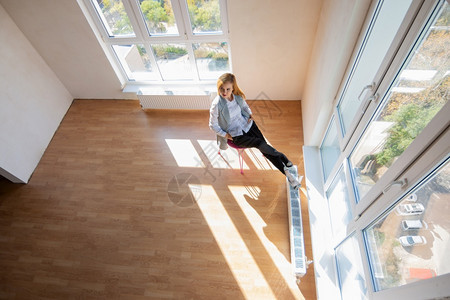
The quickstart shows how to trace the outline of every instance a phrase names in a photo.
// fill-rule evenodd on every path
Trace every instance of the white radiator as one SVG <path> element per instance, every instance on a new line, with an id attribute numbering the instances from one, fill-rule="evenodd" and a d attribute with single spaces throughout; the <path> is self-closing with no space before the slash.
<path id="1" fill-rule="evenodd" d="M 291 262 L 294 269 L 294 273 L 297 277 L 302 276 L 306 274 L 307 263 L 304 246 L 304 241 L 301 210 L 300 195 L 299 189 L 293 189 L 286 178 L 289 222 L 290 242 L 291 258 Z M 298 178 L 297 166 L 294 166 L 289 172 L 297 178 Z M 302 176 L 299 180 L 301 183 Z"/>
<path id="2" fill-rule="evenodd" d="M 140 91 L 136 94 L 140 102 L 142 109 L 183 109 L 202 110 L 206 110 L 210 108 L 212 100 L 214 99 L 215 95 L 214 93 L 199 93 L 193 94 L 186 92 L 187 93 L 180 92 L 175 95 L 168 94 L 164 95 L 155 95 L 143 93 L 144 92 Z"/>

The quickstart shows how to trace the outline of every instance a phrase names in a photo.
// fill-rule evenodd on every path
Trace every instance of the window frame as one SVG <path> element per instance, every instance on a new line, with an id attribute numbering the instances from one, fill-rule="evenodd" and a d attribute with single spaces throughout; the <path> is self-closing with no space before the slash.
<path id="1" fill-rule="evenodd" d="M 357 237 L 363 263 L 364 273 L 370 299 L 395 299 L 427 294 L 431 297 L 440 297 L 450 294 L 449 280 L 450 274 L 446 274 L 397 287 L 375 292 L 375 286 L 372 278 L 366 241 L 363 230 L 369 226 L 405 195 L 416 187 L 443 161 L 449 156 L 450 126 L 450 103 L 447 102 L 397 160 L 372 188 L 370 193 L 356 202 L 357 191 L 351 171 L 350 157 L 378 110 L 382 108 L 384 99 L 402 68 L 403 64 L 408 62 L 408 57 L 426 31 L 443 4 L 450 0 L 440 0 L 428 1 L 414 0 L 406 15 L 392 44 L 375 77 L 379 79 L 372 93 L 382 95 L 375 101 L 366 102 L 370 95 L 365 95 L 359 109 L 367 104 L 365 112 L 355 116 L 348 131 L 343 137 L 340 124 L 332 121 L 339 119 L 338 105 L 358 58 L 360 48 L 367 36 L 367 30 L 371 22 L 371 17 L 379 2 L 375 0 L 368 12 L 368 18 L 364 27 L 349 67 L 333 102 L 334 108 L 324 132 L 319 147 L 310 150 L 304 149 L 307 185 L 319 188 L 319 194 L 313 193 L 308 187 L 308 194 L 320 198 L 320 204 L 313 204 L 311 207 L 328 205 L 327 192 L 343 166 L 354 218 L 347 226 L 346 235 L 333 236 L 330 242 L 320 246 L 332 251 L 353 234 Z M 325 180 L 322 157 L 320 150 L 331 126 L 337 126 L 341 152 L 329 176 Z M 318 224 L 310 223 L 319 230 L 332 236 L 331 219 Z M 337 260 L 329 261 L 336 269 L 327 271 L 329 277 L 339 289 L 339 279 L 332 279 L 338 272 Z M 408 184 L 402 188 L 394 187 L 387 189 L 395 180 L 407 178 Z M 313 245 L 313 255 L 324 253 L 328 250 L 321 249 L 317 252 L 318 247 Z M 319 257 L 321 266 L 327 257 Z M 320 171 L 311 172 L 312 168 Z M 332 217 L 328 211 L 328 218 Z"/>
<path id="2" fill-rule="evenodd" d="M 409 56 L 414 50 L 416 45 L 420 40 L 434 16 L 438 13 L 438 9 L 440 1 L 436 1 L 435 5 L 431 5 L 432 1 L 424 3 L 424 4 L 407 34 L 395 57 L 392 62 L 378 88 L 374 93 L 380 95 L 378 101 L 371 101 L 367 110 L 367 113 L 362 116 L 360 124 L 365 126 L 360 126 L 355 130 L 346 150 L 346 157 L 349 158 L 353 152 L 373 119 L 377 116 L 377 112 L 383 107 L 383 102 L 396 78 L 401 71 Z M 450 124 L 450 120 L 446 117 L 450 114 L 450 103 L 447 103 L 396 161 L 390 166 L 389 171 L 382 176 L 371 189 L 372 192 L 358 199 L 357 208 L 357 215 L 361 215 L 375 200 L 389 184 L 397 178 L 407 167 L 416 158 L 422 153 L 445 128 Z"/>
<path id="3" fill-rule="evenodd" d="M 349 158 L 372 120 L 396 76 L 401 70 L 401 68 L 409 54 L 413 51 L 415 45 L 432 17 L 432 13 L 436 13 L 436 8 L 441 1 L 436 0 L 434 1 L 425 1 L 419 5 L 416 3 L 411 6 L 420 11 L 410 10 L 405 18 L 405 23 L 409 25 L 407 33 L 402 31 L 406 30 L 403 24 L 399 30 L 403 32 L 403 38 L 399 39 L 398 44 L 393 44 L 386 58 L 381 65 L 377 75 L 384 74 L 383 78 L 372 94 L 379 94 L 378 100 L 370 102 L 364 114 L 355 116 L 353 122 L 356 126 L 351 133 L 350 131 L 343 137 L 338 131 L 338 136 L 341 146 L 341 153 L 327 180 L 324 183 L 325 189 L 328 189 L 334 176 L 343 160 Z M 450 124 L 450 122 L 447 117 L 450 113 L 450 105 L 448 102 L 419 135 L 396 162 L 390 167 L 390 171 L 383 175 L 372 188 L 370 194 L 362 198 L 357 198 L 356 209 L 354 216 L 356 219 L 363 213 L 391 182 L 395 180 L 399 173 L 407 167 L 409 161 L 413 161 L 442 131 L 442 124 Z M 321 146 L 327 133 L 332 119 L 336 121 L 339 117 L 336 108 L 339 103 L 339 97 L 337 97 L 334 106 L 334 110 L 322 139 Z M 348 188 L 352 190 L 358 195 L 352 179 Z M 364 34 L 362 39 L 366 39 L 366 34 Z M 340 122 L 335 126 L 341 127 Z M 339 93 L 343 92 L 342 86 Z M 376 9 L 376 3 L 372 9 Z M 413 21 L 410 18 L 416 17 Z M 364 105 L 363 101 L 360 107 Z"/>
<path id="4" fill-rule="evenodd" d="M 143 17 L 137 0 L 122 0 L 126 12 L 135 33 L 135 37 L 118 37 L 110 36 L 102 21 L 102 17 L 98 13 L 92 0 L 77 0 L 81 7 L 104 51 L 123 87 L 130 87 L 153 86 L 184 86 L 188 85 L 207 86 L 215 83 L 215 79 L 201 79 L 197 67 L 196 60 L 193 49 L 193 44 L 200 43 L 227 43 L 228 49 L 228 60 L 230 72 L 232 69 L 231 47 L 229 39 L 229 31 L 226 0 L 219 0 L 221 24 L 222 32 L 194 34 L 191 27 L 189 14 L 186 0 L 171 0 L 173 12 L 175 17 L 178 31 L 178 35 L 151 35 L 148 33 L 147 26 Z M 152 51 L 151 45 L 164 44 L 166 43 L 185 44 L 188 53 L 192 78 L 190 79 L 164 80 Z M 152 68 L 156 73 L 157 80 L 134 80 L 130 79 L 115 52 L 112 45 L 131 45 L 134 44 L 143 44 L 149 56 Z"/>
<path id="5" fill-rule="evenodd" d="M 339 134 L 340 128 L 339 122 L 337 119 L 335 114 L 333 114 L 327 126 L 324 134 L 320 143 L 319 150 L 322 169 L 323 179 L 325 183 L 327 183 L 326 187 L 327 186 L 326 190 L 328 189 L 331 184 L 333 180 L 334 179 L 330 179 L 330 177 L 335 177 L 332 175 L 338 172 L 334 169 L 336 168 L 340 169 L 339 164 L 336 163 L 341 159 L 342 152 L 341 148 L 341 153 L 336 160 L 336 161 L 330 170 L 328 175 L 326 178 L 325 170 L 325 166 L 323 157 L 322 152 L 323 147 L 328 135 L 333 130 L 333 126 L 336 130 L 337 137 L 338 143 L 339 148 L 340 146 L 340 132 Z"/>
<path id="6" fill-rule="evenodd" d="M 415 18 L 422 5 L 421 1 L 414 1 L 409 8 L 403 21 L 399 28 L 387 53 L 373 79 L 368 84 L 374 83 L 373 93 L 365 93 L 358 108 L 357 112 L 350 124 L 348 130 L 344 133 L 343 123 L 339 112 L 339 108 L 343 96 L 359 62 L 363 50 L 366 46 L 375 22 L 382 4 L 383 0 L 373 1 L 371 8 L 369 10 L 368 17 L 362 29 L 362 34 L 359 38 L 355 49 L 359 49 L 352 55 L 351 62 L 344 77 L 345 81 L 341 85 L 334 103 L 334 113 L 337 117 L 340 134 L 340 143 L 342 151 L 344 151 L 357 131 L 359 123 L 364 123 L 364 116 L 371 115 L 377 106 L 372 104 L 377 101 L 369 101 L 370 96 L 375 95 L 380 87 L 380 83 L 387 74 L 386 69 L 390 66 L 410 28 L 411 23 L 415 22 Z M 369 105 L 363 110 L 366 105 Z"/>
<path id="7" fill-rule="evenodd" d="M 401 174 L 401 178 L 408 178 L 411 184 L 407 188 L 409 189 L 390 188 L 386 194 L 382 194 L 372 206 L 357 220 L 355 225 L 356 229 L 360 234 L 360 250 L 364 261 L 366 282 L 370 285 L 369 293 L 373 299 L 385 299 L 387 298 L 400 299 L 416 294 L 425 295 L 432 297 L 438 297 L 439 293 L 446 292 L 448 296 L 450 293 L 450 287 L 448 283 L 450 279 L 450 273 L 438 276 L 430 279 L 422 280 L 404 285 L 375 292 L 375 284 L 372 277 L 370 264 L 363 231 L 380 218 L 386 211 L 399 202 L 402 198 L 419 185 L 445 161 L 450 158 L 448 142 L 450 139 L 450 130 L 447 129 L 424 154 L 403 173 Z M 436 292 L 436 286 L 438 286 L 443 289 Z M 411 291 L 416 289 L 416 293 Z"/>

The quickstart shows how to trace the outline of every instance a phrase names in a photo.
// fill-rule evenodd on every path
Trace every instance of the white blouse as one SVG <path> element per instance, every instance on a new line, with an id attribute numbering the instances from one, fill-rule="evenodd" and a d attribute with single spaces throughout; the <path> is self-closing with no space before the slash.
<path id="1" fill-rule="evenodd" d="M 231 101 L 227 101 L 227 105 L 229 112 L 230 118 L 230 122 L 228 126 L 227 132 L 233 137 L 241 135 L 244 133 L 249 132 L 247 131 L 251 128 L 253 121 L 252 119 L 250 123 L 248 123 L 246 119 L 244 117 L 241 112 L 241 108 L 240 107 L 234 99 Z"/>

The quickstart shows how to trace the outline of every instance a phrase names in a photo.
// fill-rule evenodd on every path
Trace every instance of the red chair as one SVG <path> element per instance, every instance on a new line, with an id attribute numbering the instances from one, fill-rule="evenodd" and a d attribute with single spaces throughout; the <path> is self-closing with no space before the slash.
<path id="1" fill-rule="evenodd" d="M 239 161 L 240 167 L 240 173 L 243 174 L 243 159 L 242 154 L 245 149 L 246 148 L 242 148 L 234 144 L 232 140 L 228 140 L 227 138 L 227 144 L 232 148 L 236 149 L 238 152 Z M 220 150 L 219 148 L 219 155 L 221 155 Z"/>

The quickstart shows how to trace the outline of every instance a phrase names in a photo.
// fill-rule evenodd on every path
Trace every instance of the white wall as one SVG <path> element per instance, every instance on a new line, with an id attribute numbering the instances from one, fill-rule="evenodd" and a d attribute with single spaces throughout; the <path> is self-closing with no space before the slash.
<path id="1" fill-rule="evenodd" d="M 308 76 L 306 81 L 304 97 L 302 99 L 303 129 L 304 135 L 304 144 L 308 146 L 318 146 L 324 134 L 327 125 L 333 110 L 333 102 L 343 78 L 365 18 L 370 5 L 371 0 L 325 0 L 320 17 L 319 25 L 308 71 Z"/>
<path id="2" fill-rule="evenodd" d="M 0 174 L 15 182 L 27 182 L 32 174 L 71 103 L 73 98 L 64 86 L 33 47 L 8 15 L 0 4 L 0 124 Z"/>
<path id="3" fill-rule="evenodd" d="M 135 95 L 122 93 L 121 84 L 111 66 L 76 0 L 41 0 L 37 1 L 19 0 L 0 0 L 1 4 L 34 47 L 70 92 L 74 98 L 109 99 L 121 99 L 130 98 L 137 99 Z"/>
<path id="4" fill-rule="evenodd" d="M 318 23 L 320 11 L 322 4 L 322 0 L 285 0 L 281 1 L 265 0 L 228 0 L 228 10 L 233 70 L 237 77 L 240 85 L 249 99 L 256 99 L 262 91 L 270 98 L 278 100 L 298 100 L 302 98 L 307 71 Z"/>
<path id="5" fill-rule="evenodd" d="M 303 88 L 318 21 L 322 0 L 286 0 L 282 1 L 264 0 L 228 0 L 228 10 L 233 68 L 249 99 L 255 99 L 262 91 L 272 99 L 287 100 L 298 100 L 302 98 Z M 121 93 L 121 85 L 79 6 L 75 0 L 41 0 L 37 1 L 21 0 L 0 0 L 0 2 L 21 30 L 75 98 L 112 99 L 136 98 L 135 95 Z"/>

